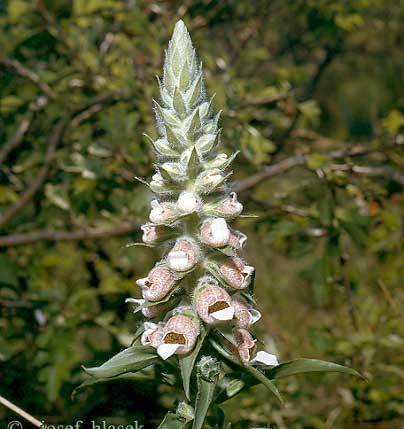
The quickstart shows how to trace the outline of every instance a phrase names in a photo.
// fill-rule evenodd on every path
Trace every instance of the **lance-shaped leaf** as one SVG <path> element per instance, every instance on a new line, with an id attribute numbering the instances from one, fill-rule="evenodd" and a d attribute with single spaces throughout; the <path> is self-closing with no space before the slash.
<path id="1" fill-rule="evenodd" d="M 179 358 L 179 362 L 183 384 L 185 394 L 188 399 L 190 399 L 190 382 L 193 369 L 203 343 L 206 336 L 207 331 L 202 328 L 196 344 L 193 350 L 187 355 L 183 357 L 181 355 Z"/>
<path id="2" fill-rule="evenodd" d="M 281 403 L 283 403 L 283 400 L 278 390 L 274 384 L 266 375 L 256 368 L 251 365 L 247 364 L 243 365 L 249 373 L 259 382 L 265 386 L 279 401 Z"/>
<path id="3" fill-rule="evenodd" d="M 136 372 L 161 360 L 152 346 L 131 346 L 116 355 L 99 367 L 87 368 L 83 367 L 84 370 L 90 375 L 97 378 L 108 378 L 131 372 Z"/>
<path id="4" fill-rule="evenodd" d="M 135 381 L 136 382 L 140 381 L 144 382 L 149 381 L 154 379 L 154 371 L 150 370 L 153 368 L 145 368 L 135 373 L 130 373 L 122 374 L 117 376 L 106 378 L 100 378 L 90 377 L 74 389 L 71 396 L 73 400 L 78 392 L 83 389 L 87 387 L 99 384 L 110 382 L 130 381 L 131 382 Z"/>
<path id="5" fill-rule="evenodd" d="M 201 429 L 205 420 L 210 404 L 211 404 L 214 392 L 218 380 L 218 376 L 214 381 L 208 381 L 203 378 L 198 373 L 198 390 L 196 399 L 195 404 L 195 417 L 193 423 L 192 429 Z"/>
<path id="6" fill-rule="evenodd" d="M 321 360 L 300 358 L 282 363 L 279 365 L 272 368 L 266 372 L 266 376 L 271 379 L 275 379 L 303 373 L 318 372 L 339 372 L 344 373 L 365 379 L 362 375 L 355 370 L 351 368 L 331 362 Z"/>

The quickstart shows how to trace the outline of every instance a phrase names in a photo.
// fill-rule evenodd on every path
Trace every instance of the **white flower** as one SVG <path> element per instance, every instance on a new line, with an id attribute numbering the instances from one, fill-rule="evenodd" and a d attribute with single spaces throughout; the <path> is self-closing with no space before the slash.
<path id="1" fill-rule="evenodd" d="M 212 247 L 217 248 L 224 247 L 228 242 L 230 238 L 230 231 L 224 218 L 215 218 L 206 220 L 202 225 L 200 230 L 201 240 L 206 244 Z"/>
<path id="2" fill-rule="evenodd" d="M 152 200 L 151 205 L 152 209 L 149 216 L 151 222 L 158 224 L 168 223 L 174 220 L 178 215 L 175 204 L 173 203 L 165 202 L 161 203 L 157 200 Z"/>
<path id="3" fill-rule="evenodd" d="M 184 191 L 180 193 L 177 203 L 179 210 L 184 213 L 191 213 L 198 210 L 200 208 L 201 204 L 201 200 L 198 194 L 193 192 L 185 191 Z"/>
<path id="4" fill-rule="evenodd" d="M 171 251 L 167 254 L 167 263 L 170 268 L 174 271 L 182 272 L 187 271 L 194 267 L 197 262 L 198 257 L 197 250 L 191 241 L 184 239 L 178 239 Z"/>

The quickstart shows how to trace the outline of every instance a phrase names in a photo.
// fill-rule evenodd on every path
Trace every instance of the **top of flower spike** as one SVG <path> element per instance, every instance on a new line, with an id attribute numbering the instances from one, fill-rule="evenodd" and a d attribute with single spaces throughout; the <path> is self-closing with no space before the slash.
<path id="1" fill-rule="evenodd" d="M 162 101 L 168 107 L 174 107 L 177 113 L 181 113 L 181 105 L 184 101 L 188 108 L 192 108 L 199 101 L 201 101 L 201 96 L 204 92 L 202 73 L 202 66 L 198 64 L 195 50 L 193 47 L 191 38 L 187 29 L 183 21 L 179 21 L 175 26 L 171 40 L 169 42 L 165 57 L 163 79 L 162 85 L 160 85 Z"/>

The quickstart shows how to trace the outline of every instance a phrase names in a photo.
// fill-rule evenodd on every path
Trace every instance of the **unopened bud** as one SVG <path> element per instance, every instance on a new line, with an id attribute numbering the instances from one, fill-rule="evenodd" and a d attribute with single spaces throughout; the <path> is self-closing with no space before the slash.
<path id="1" fill-rule="evenodd" d="M 173 221 L 178 217 L 178 213 L 176 205 L 174 203 L 166 202 L 161 203 L 157 200 L 152 200 L 151 205 L 152 209 L 149 216 L 151 222 L 158 224 L 167 224 Z"/>
<path id="2" fill-rule="evenodd" d="M 196 183 L 195 183 L 197 191 L 204 193 L 209 193 L 216 189 L 220 185 L 224 182 L 225 178 L 221 172 L 221 170 L 217 168 L 212 168 L 214 169 L 207 170 L 200 173 L 196 180 Z"/>
<path id="3" fill-rule="evenodd" d="M 175 271 L 182 272 L 187 271 L 194 267 L 198 260 L 198 250 L 193 242 L 188 239 L 178 239 L 173 247 L 167 256 L 167 262 L 170 268 Z"/>
<path id="4" fill-rule="evenodd" d="M 227 198 L 220 203 L 218 207 L 218 211 L 223 213 L 224 217 L 232 218 L 236 217 L 240 215 L 243 209 L 243 205 L 237 200 L 237 195 L 235 192 L 231 192 Z"/>
<path id="5" fill-rule="evenodd" d="M 207 381 L 212 382 L 216 381 L 220 374 L 221 365 L 219 361 L 215 358 L 211 356 L 202 356 L 197 365 L 198 371 L 201 377 Z"/>
<path id="6" fill-rule="evenodd" d="M 224 218 L 213 218 L 205 221 L 203 223 L 200 230 L 201 241 L 210 246 L 216 248 L 224 247 L 228 243 L 230 236 L 230 231 Z"/>
<path id="7" fill-rule="evenodd" d="M 228 285 L 236 289 L 243 289 L 249 286 L 252 276 L 254 272 L 254 267 L 245 265 L 243 261 L 239 257 L 235 257 L 228 260 L 222 265 L 220 267 L 220 273 L 221 275 Z"/>
<path id="8" fill-rule="evenodd" d="M 142 293 L 144 298 L 150 301 L 158 301 L 164 298 L 170 291 L 174 285 L 175 281 L 174 277 L 170 271 L 162 267 L 156 267 L 151 270 L 146 278 L 139 279 L 135 282 L 142 288 Z"/>
<path id="9" fill-rule="evenodd" d="M 231 303 L 231 296 L 222 288 L 215 285 L 210 285 L 205 287 L 201 287 L 197 292 L 196 297 L 196 308 L 199 316 L 206 324 L 216 324 L 220 322 L 233 319 L 234 309 Z"/>
<path id="10" fill-rule="evenodd" d="M 151 190 L 156 193 L 165 193 L 170 191 L 167 186 L 161 174 L 157 173 L 152 176 L 152 180 L 149 184 Z"/>
<path id="11" fill-rule="evenodd" d="M 213 160 L 207 162 L 205 165 L 209 168 L 216 168 L 220 169 L 224 167 L 227 164 L 229 159 L 227 154 L 223 153 L 219 153 Z"/>
<path id="12" fill-rule="evenodd" d="M 180 193 L 177 203 L 179 210 L 184 213 L 191 213 L 196 211 L 200 208 L 201 204 L 201 200 L 198 194 L 197 194 L 193 192 L 186 191 L 184 191 Z"/>
<path id="13" fill-rule="evenodd" d="M 163 336 L 162 341 L 157 350 L 158 354 L 165 360 L 166 359 L 174 354 L 178 354 L 180 355 L 187 354 L 194 346 L 199 333 L 196 325 L 192 318 L 179 314 L 178 315 L 172 316 L 166 323 L 163 330 Z"/>

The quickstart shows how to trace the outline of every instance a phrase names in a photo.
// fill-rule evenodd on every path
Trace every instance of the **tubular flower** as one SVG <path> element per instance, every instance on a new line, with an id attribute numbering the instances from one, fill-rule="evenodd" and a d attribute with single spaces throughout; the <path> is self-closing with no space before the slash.
<path id="1" fill-rule="evenodd" d="M 252 357 L 256 346 L 255 341 L 250 333 L 246 329 L 238 328 L 239 329 L 234 329 L 233 333 L 237 348 L 237 352 L 240 359 L 243 363 L 248 363 Z"/>
<path id="2" fill-rule="evenodd" d="M 136 283 L 142 288 L 142 293 L 144 298 L 150 301 L 158 301 L 164 298 L 171 290 L 175 283 L 175 279 L 171 272 L 165 268 L 157 266 L 151 270 L 146 278 L 139 279 Z"/>
<path id="3" fill-rule="evenodd" d="M 232 218 L 236 217 L 240 215 L 243 209 L 243 205 L 237 200 L 237 195 L 235 192 L 231 192 L 228 197 L 221 202 L 218 206 L 217 208 L 218 212 L 223 214 L 223 216 L 228 218 Z"/>
<path id="4" fill-rule="evenodd" d="M 230 295 L 221 287 L 214 285 L 211 285 L 202 287 L 197 291 L 196 298 L 196 308 L 199 316 L 206 324 L 216 324 L 223 321 L 232 320 L 234 313 L 234 308 L 232 304 Z"/>
<path id="5" fill-rule="evenodd" d="M 257 310 L 238 294 L 232 296 L 231 303 L 234 309 L 234 313 L 235 325 L 236 327 L 241 328 L 247 329 L 253 324 L 261 318 L 261 313 Z"/>
<path id="6" fill-rule="evenodd" d="M 176 205 L 173 203 L 165 202 L 167 203 L 161 203 L 154 199 L 151 203 L 152 210 L 151 210 L 149 218 L 150 218 L 150 221 L 156 224 L 168 224 L 172 222 L 178 218 L 178 211 Z"/>
<path id="7" fill-rule="evenodd" d="M 169 266 L 172 270 L 181 272 L 191 270 L 189 269 L 193 268 L 198 261 L 198 251 L 193 243 L 188 239 L 180 239 L 176 241 L 174 246 L 167 256 L 167 262 Z"/>
<path id="8" fill-rule="evenodd" d="M 194 346 L 199 333 L 198 329 L 192 318 L 184 315 L 179 314 L 171 317 L 164 326 L 161 344 L 158 345 L 157 350 L 158 353 L 164 360 L 174 354 L 182 355 L 188 353 Z"/>
<path id="9" fill-rule="evenodd" d="M 245 265 L 241 258 L 235 257 L 228 260 L 220 267 L 220 273 L 227 284 L 233 288 L 238 289 L 244 289 L 249 286 L 253 274 L 255 269 L 251 266 Z"/>
<path id="10" fill-rule="evenodd" d="M 230 236 L 230 231 L 224 218 L 212 218 L 204 221 L 201 227 L 200 232 L 201 241 L 211 247 L 216 248 L 224 247 L 228 243 Z"/>
<path id="11" fill-rule="evenodd" d="M 200 208 L 201 204 L 201 199 L 199 195 L 193 192 L 186 191 L 182 191 L 184 192 L 181 192 L 178 198 L 177 204 L 179 209 L 182 213 L 186 213 L 188 214 L 196 211 Z"/>

